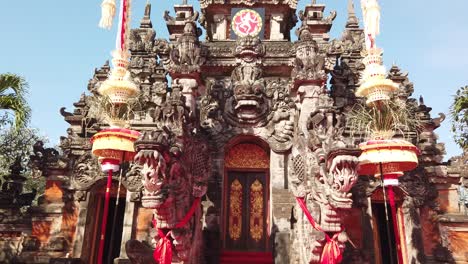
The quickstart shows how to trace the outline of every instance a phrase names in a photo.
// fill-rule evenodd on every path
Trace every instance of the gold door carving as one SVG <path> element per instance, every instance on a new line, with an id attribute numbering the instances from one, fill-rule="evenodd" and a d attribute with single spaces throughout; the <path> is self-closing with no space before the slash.
<path id="1" fill-rule="evenodd" d="M 263 235 L 264 210 L 263 206 L 264 202 L 263 193 L 263 185 L 259 180 L 255 180 L 250 187 L 250 235 L 252 239 L 258 242 L 262 239 Z"/>
<path id="2" fill-rule="evenodd" d="M 242 230 L 242 186 L 238 179 L 235 179 L 232 183 L 230 187 L 230 202 L 229 209 L 230 207 L 229 226 L 229 235 L 231 239 L 236 241 L 240 239 Z"/>
<path id="3" fill-rule="evenodd" d="M 267 153 L 259 146 L 255 144 L 246 143 L 242 144 L 239 144 L 230 149 L 227 154 L 225 160 L 225 168 L 235 168 L 239 169 L 244 168 L 250 168 L 265 169 L 269 168 L 269 158 Z"/>

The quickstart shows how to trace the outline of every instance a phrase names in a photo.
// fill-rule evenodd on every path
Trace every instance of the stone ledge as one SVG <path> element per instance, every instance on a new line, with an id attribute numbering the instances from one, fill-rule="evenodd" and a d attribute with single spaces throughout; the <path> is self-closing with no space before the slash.
<path id="1" fill-rule="evenodd" d="M 442 215 L 436 217 L 437 221 L 443 223 L 468 223 L 468 215 L 463 215 L 449 214 L 446 214 Z"/>
<path id="2" fill-rule="evenodd" d="M 52 258 L 51 260 L 50 258 L 49 264 L 83 264 L 82 260 L 77 258 Z"/>

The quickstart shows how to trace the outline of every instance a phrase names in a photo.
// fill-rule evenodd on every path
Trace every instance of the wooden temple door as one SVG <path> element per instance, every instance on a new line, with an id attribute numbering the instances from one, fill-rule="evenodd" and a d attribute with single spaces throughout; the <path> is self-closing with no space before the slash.
<path id="1" fill-rule="evenodd" d="M 249 143 L 244 143 L 233 146 L 226 154 L 225 161 L 224 196 L 224 251 L 262 252 L 269 252 L 269 226 L 268 222 L 269 190 L 269 157 L 268 152 L 258 145 Z"/>
<path id="2" fill-rule="evenodd" d="M 226 249 L 233 251 L 248 251 L 259 252 L 266 251 L 267 235 L 267 212 L 266 214 L 267 203 L 266 172 L 228 172 L 227 206 L 226 237 Z"/>

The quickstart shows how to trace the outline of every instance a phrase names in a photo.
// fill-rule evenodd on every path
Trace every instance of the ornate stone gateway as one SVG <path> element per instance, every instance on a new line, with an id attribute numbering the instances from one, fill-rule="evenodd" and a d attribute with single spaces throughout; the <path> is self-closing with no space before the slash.
<path id="1" fill-rule="evenodd" d="M 149 3 L 139 27 L 129 32 L 130 75 L 141 92 L 137 107 L 131 114 L 131 128 L 142 133 L 134 145 L 137 152 L 134 160 L 123 166 L 122 179 L 125 203 L 120 245 L 115 245 L 118 255 L 114 263 L 241 264 L 258 263 L 299 264 L 322 263 L 328 248 L 343 254 L 342 263 L 383 263 L 377 227 L 371 223 L 378 211 L 372 212 L 372 196 L 380 185 L 375 179 L 357 175 L 358 147 L 364 133 L 353 131 L 349 122 L 349 111 L 365 102 L 354 95 L 363 66 L 361 53 L 365 42 L 363 30 L 359 25 L 352 0 L 348 1 L 348 19 L 341 38 L 330 39 L 329 32 L 337 13 L 324 14 L 324 4 L 307 3 L 304 10 L 296 10 L 298 0 L 199 0 L 201 9 L 197 11 L 185 1 L 175 7 L 175 17 L 167 10 L 164 15 L 170 39 L 160 39 L 153 28 Z M 98 160 L 91 155 L 90 138 L 109 125 L 94 118 L 90 109 L 100 87 L 109 74 L 110 67 L 107 62 L 93 74 L 88 86 L 89 94 L 81 95 L 72 112 L 61 109 L 61 113 L 70 126 L 60 144 L 62 152 L 35 144 L 31 164 L 35 176 L 47 177 L 47 191 L 39 199 L 39 204 L 21 215 L 21 208 L 34 194 L 21 194 L 23 178 L 16 169 L 2 185 L 0 209 L 0 262 L 41 263 L 93 263 L 95 250 L 92 242 L 97 224 L 89 225 L 96 211 L 96 188 L 105 177 L 100 171 Z M 444 197 L 457 197 L 456 190 L 464 169 L 455 170 L 442 163 L 444 149 L 434 132 L 444 118 L 431 118 L 431 108 L 411 97 L 413 86 L 406 75 L 395 65 L 387 76 L 398 84 L 397 101 L 415 110 L 412 114 L 422 120 L 423 126 L 419 130 L 403 131 L 399 134 L 422 150 L 418 169 L 401 177 L 398 194 L 401 234 L 405 263 L 449 263 L 466 261 L 466 245 L 457 241 L 467 241 L 466 217 L 459 214 L 457 199 L 436 199 L 441 191 Z M 233 25 L 239 34 L 232 38 Z M 296 39 L 291 36 L 297 24 Z M 206 40 L 199 39 L 204 29 Z M 112 178 L 115 183 L 119 180 L 117 173 Z M 239 260 L 239 250 L 244 258 Z"/>

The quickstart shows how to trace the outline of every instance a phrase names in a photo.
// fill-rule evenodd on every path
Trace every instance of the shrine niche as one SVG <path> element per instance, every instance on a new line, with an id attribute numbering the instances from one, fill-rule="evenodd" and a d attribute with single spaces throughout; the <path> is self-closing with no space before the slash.
<path id="1" fill-rule="evenodd" d="M 129 126 L 140 133 L 134 144 L 136 153 L 134 159 L 122 165 L 122 170 L 111 175 L 112 197 L 119 201 L 119 224 L 114 225 L 116 241 L 112 248 L 113 263 L 180 263 L 189 264 L 212 263 L 291 263 L 298 264 L 321 263 L 329 247 L 343 256 L 341 263 L 384 263 L 382 236 L 384 212 L 380 180 L 373 177 L 358 175 L 359 144 L 364 140 L 365 131 L 354 131 L 350 119 L 351 110 L 366 103 L 354 93 L 359 87 L 367 36 L 359 23 L 353 1 L 349 0 L 346 24 L 338 38 L 331 38 L 330 31 L 337 14 L 316 1 L 307 1 L 303 10 L 297 10 L 298 0 L 200 0 L 199 11 L 187 1 L 174 5 L 175 13 L 159 11 L 153 18 L 163 16 L 163 20 L 151 21 L 151 4 L 147 4 L 139 26 L 128 32 L 128 73 L 139 90 L 138 105 L 130 115 Z M 90 263 L 97 259 L 96 248 L 104 174 L 100 171 L 98 159 L 92 155 L 91 137 L 109 127 L 109 123 L 92 117 L 91 106 L 103 84 L 113 70 L 108 62 L 91 74 L 86 93 L 78 95 L 71 111 L 61 108 L 60 113 L 70 126 L 60 141 L 60 151 L 44 147 L 41 142 L 35 145 L 30 164 L 36 177 L 47 177 L 47 191 L 30 210 L 30 217 L 21 213 L 21 206 L 28 204 L 33 193 L 21 193 L 22 179 L 14 169 L 0 192 L 6 202 L 0 204 L 0 218 L 0 253 L 6 244 L 17 248 L 4 256 L 25 263 Z M 396 84 L 396 101 L 414 110 L 413 115 L 421 120 L 423 126 L 402 131 L 394 136 L 406 139 L 420 149 L 419 168 L 402 176 L 397 191 L 398 219 L 405 263 L 446 263 L 467 261 L 460 240 L 465 237 L 466 222 L 466 161 L 462 158 L 443 164 L 444 145 L 438 142 L 435 131 L 445 118 L 443 114 L 433 117 L 423 98 L 412 99 L 414 88 L 407 74 L 395 64 L 385 76 Z M 152 26 L 163 21 L 170 36 L 165 40 Z M 122 183 L 120 192 L 114 190 L 118 182 Z"/>

